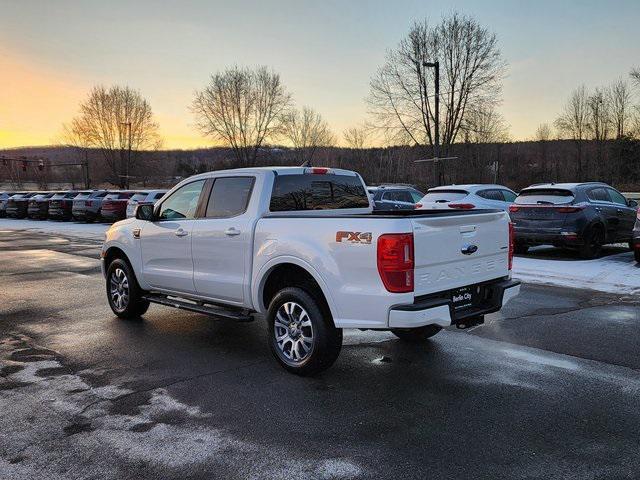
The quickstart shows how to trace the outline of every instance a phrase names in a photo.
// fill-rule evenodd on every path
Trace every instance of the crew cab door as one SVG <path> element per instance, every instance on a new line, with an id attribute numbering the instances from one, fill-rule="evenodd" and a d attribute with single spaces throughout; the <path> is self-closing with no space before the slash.
<path id="1" fill-rule="evenodd" d="M 194 225 L 192 243 L 195 287 L 198 295 L 214 300 L 241 305 L 245 302 L 245 286 L 248 282 L 249 271 L 251 266 L 254 215 L 247 212 L 255 180 L 254 176 L 222 176 L 214 179 L 206 204 L 205 216 Z"/>
<path id="2" fill-rule="evenodd" d="M 144 222 L 140 235 L 143 276 L 144 280 L 154 288 L 176 292 L 194 294 L 195 290 L 193 279 L 192 240 L 192 231 L 197 221 L 196 214 L 206 180 L 198 180 L 184 185 L 175 191 L 157 207 L 154 222 Z"/>

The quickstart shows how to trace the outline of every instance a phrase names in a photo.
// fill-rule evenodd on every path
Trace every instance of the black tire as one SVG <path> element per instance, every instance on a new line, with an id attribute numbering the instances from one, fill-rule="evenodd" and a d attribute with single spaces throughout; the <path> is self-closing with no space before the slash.
<path id="1" fill-rule="evenodd" d="M 432 337 L 442 330 L 442 327 L 437 325 L 426 325 L 428 326 L 406 329 L 392 329 L 391 332 L 403 341 L 413 343 L 420 343 Z"/>
<path id="2" fill-rule="evenodd" d="M 292 287 L 286 287 L 278 292 L 271 300 L 266 317 L 268 324 L 268 339 L 271 352 L 284 369 L 292 373 L 303 376 L 314 375 L 330 367 L 336 360 L 340 352 L 342 344 L 342 329 L 335 328 L 331 315 L 326 306 L 318 297 L 300 288 Z M 282 309 L 293 304 L 301 308 L 295 308 L 290 315 L 283 315 Z M 287 335 L 281 346 L 275 335 Z M 307 349 L 301 358 L 296 359 L 288 357 L 299 356 L 300 348 Z M 288 328 L 284 327 L 281 318 L 295 326 Z M 311 339 L 307 348 L 303 338 Z M 301 325 L 308 322 L 302 318 L 308 318 L 310 326 Z M 277 315 L 280 310 L 280 316 Z M 306 313 L 305 317 L 302 312 Z"/>
<path id="3" fill-rule="evenodd" d="M 582 259 L 594 259 L 598 257 L 601 252 L 603 244 L 605 243 L 605 233 L 603 227 L 596 225 L 588 229 L 584 237 L 584 244 L 579 247 L 579 254 Z"/>
<path id="4" fill-rule="evenodd" d="M 132 269 L 126 260 L 119 258 L 115 258 L 109 265 L 107 269 L 106 280 L 106 292 L 109 305 L 114 313 L 119 317 L 125 319 L 129 319 L 138 318 L 148 310 L 150 302 L 142 298 L 143 292 L 138 284 Z M 126 300 L 123 297 L 124 289 L 122 281 L 122 273 L 126 282 L 126 287 L 127 291 Z M 112 290 L 114 286 L 118 291 L 116 296 Z M 114 285 L 114 282 L 120 283 L 120 289 Z M 121 297 L 122 301 L 116 299 Z"/>
<path id="5" fill-rule="evenodd" d="M 517 243 L 514 246 L 514 253 L 517 254 L 525 254 L 528 252 L 529 248 L 529 246 L 525 244 Z"/>
<path id="6" fill-rule="evenodd" d="M 640 263 L 640 248 L 634 250 L 634 257 L 636 262 L 639 263 Z"/>

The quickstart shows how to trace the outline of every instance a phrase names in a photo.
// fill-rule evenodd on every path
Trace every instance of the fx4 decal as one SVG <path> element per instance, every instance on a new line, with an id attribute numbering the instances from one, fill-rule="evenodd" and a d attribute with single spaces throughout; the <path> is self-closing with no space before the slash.
<path id="1" fill-rule="evenodd" d="M 336 242 L 345 242 L 366 244 L 370 244 L 372 240 L 372 232 L 359 232 L 337 231 L 336 234 Z"/>

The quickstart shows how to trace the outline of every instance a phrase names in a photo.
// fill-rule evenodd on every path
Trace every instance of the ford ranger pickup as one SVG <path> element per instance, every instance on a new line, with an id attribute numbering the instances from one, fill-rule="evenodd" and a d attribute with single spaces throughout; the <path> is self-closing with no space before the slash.
<path id="1" fill-rule="evenodd" d="M 260 167 L 209 172 L 184 179 L 154 204 L 140 204 L 135 211 L 135 217 L 115 223 L 107 232 L 101 255 L 109 306 L 118 317 L 135 318 L 145 314 L 151 302 L 241 321 L 251 321 L 256 315 L 266 319 L 270 349 L 277 360 L 286 370 L 303 375 L 318 373 L 332 365 L 341 350 L 343 328 L 389 330 L 402 340 L 420 342 L 453 324 L 462 327 L 483 323 L 484 315 L 496 311 L 519 293 L 519 282 L 511 279 L 513 247 L 512 230 L 508 215 L 501 210 L 404 210 L 376 213 L 359 174 L 347 170 L 312 167 Z"/>

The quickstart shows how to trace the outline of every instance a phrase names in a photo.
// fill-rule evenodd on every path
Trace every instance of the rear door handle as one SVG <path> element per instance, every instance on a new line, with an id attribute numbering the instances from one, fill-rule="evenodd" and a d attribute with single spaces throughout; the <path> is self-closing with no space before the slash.
<path id="1" fill-rule="evenodd" d="M 180 228 L 179 228 L 175 231 L 175 235 L 179 237 L 182 237 L 188 235 L 188 231 L 187 233 L 184 229 Z"/>
<path id="2" fill-rule="evenodd" d="M 236 236 L 240 234 L 241 232 L 234 227 L 231 227 L 224 231 L 225 235 L 230 236 Z"/>

